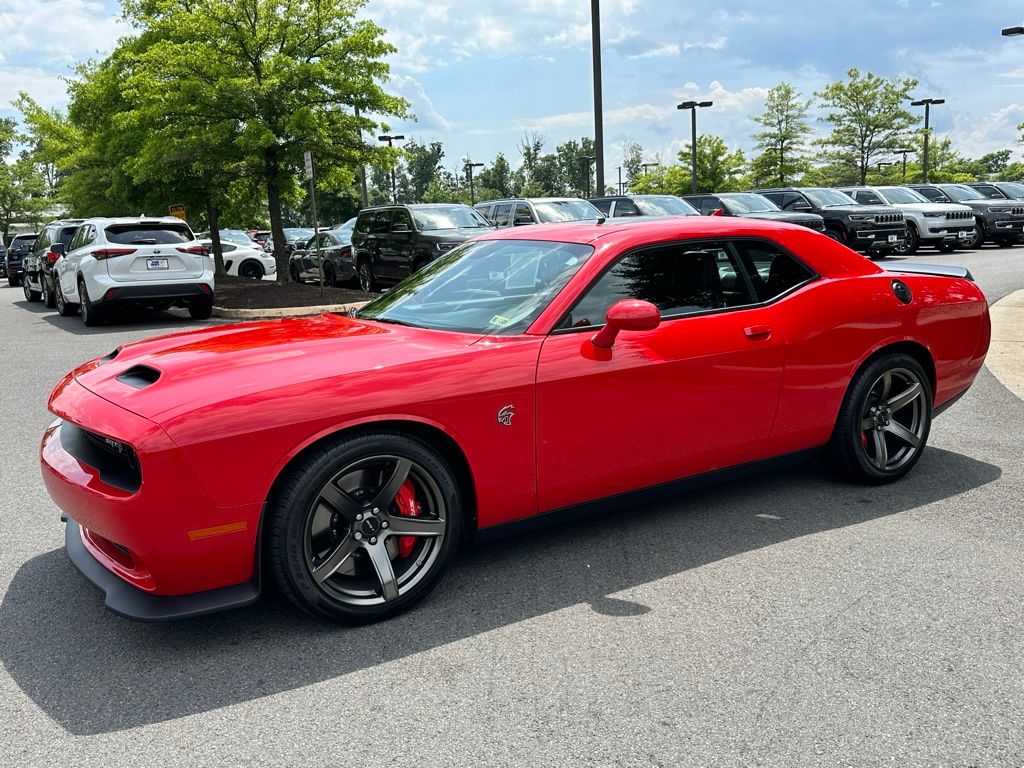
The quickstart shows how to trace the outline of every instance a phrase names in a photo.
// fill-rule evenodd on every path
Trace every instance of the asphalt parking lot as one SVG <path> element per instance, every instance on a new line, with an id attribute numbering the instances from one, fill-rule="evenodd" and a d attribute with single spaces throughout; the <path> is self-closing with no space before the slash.
<path id="1" fill-rule="evenodd" d="M 63 553 L 63 526 L 41 483 L 36 455 L 50 389 L 68 369 L 127 341 L 204 324 L 157 312 L 93 330 L 25 300 L 4 283 L 0 291 L 0 542 L 0 765 L 109 765 L 118 758 L 133 765 L 322 765 L 927 766 L 1022 766 L 1024 755 L 1024 405 L 986 371 L 964 399 L 935 422 L 928 450 L 910 477 L 894 486 L 869 488 L 839 483 L 816 463 L 553 530 L 470 549 L 420 608 L 388 622 L 357 630 L 329 626 L 300 615 L 275 596 L 244 610 L 173 624 L 136 624 L 103 611 L 101 597 L 75 570 Z M 1024 286 L 1024 249 L 989 248 L 973 253 L 920 253 L 913 261 L 966 264 L 993 301 Z"/>

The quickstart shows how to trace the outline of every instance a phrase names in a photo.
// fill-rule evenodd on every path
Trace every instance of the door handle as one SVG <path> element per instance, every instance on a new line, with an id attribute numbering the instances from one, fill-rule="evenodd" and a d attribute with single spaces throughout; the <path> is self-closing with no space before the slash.
<path id="1" fill-rule="evenodd" d="M 771 328 L 766 325 L 755 325 L 744 328 L 744 332 L 747 337 L 752 339 L 765 338 L 769 338 L 771 335 Z"/>

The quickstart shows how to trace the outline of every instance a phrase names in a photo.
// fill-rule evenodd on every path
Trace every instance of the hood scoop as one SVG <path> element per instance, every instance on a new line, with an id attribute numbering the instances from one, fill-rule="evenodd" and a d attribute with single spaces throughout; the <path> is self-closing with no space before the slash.
<path id="1" fill-rule="evenodd" d="M 135 365 L 116 376 L 117 380 L 136 389 L 142 389 L 155 383 L 161 377 L 161 372 L 154 368 L 144 365 Z"/>

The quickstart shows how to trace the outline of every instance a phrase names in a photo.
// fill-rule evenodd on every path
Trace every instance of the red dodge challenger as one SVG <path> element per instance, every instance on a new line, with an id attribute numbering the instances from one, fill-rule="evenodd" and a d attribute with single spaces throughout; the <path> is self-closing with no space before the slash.
<path id="1" fill-rule="evenodd" d="M 610 504 L 625 507 L 824 448 L 845 476 L 869 484 L 898 480 L 921 458 L 934 417 L 967 391 L 982 365 L 991 336 L 986 298 L 965 268 L 902 263 L 886 269 L 804 227 L 732 218 L 682 217 L 532 226 L 493 232 L 448 252 L 352 316 L 336 315 L 214 327 L 130 344 L 79 367 L 56 386 L 48 405 L 58 419 L 44 433 L 40 456 L 47 490 L 66 516 L 66 548 L 77 567 L 106 593 L 107 608 L 134 619 L 167 619 L 240 606 L 258 599 L 263 579 L 271 579 L 297 606 L 326 619 L 350 622 L 376 621 L 407 609 L 433 589 L 462 540 L 560 520 Z"/>

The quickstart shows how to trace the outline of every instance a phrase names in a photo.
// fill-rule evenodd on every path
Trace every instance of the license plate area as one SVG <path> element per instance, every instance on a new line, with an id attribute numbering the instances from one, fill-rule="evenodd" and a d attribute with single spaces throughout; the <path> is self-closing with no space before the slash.
<path id="1" fill-rule="evenodd" d="M 888 241 L 889 243 L 893 243 L 897 242 L 897 235 L 891 234 L 892 235 L 888 235 Z"/>
<path id="2" fill-rule="evenodd" d="M 165 270 L 169 269 L 168 259 L 164 258 L 147 258 L 146 263 L 147 270 Z"/>

